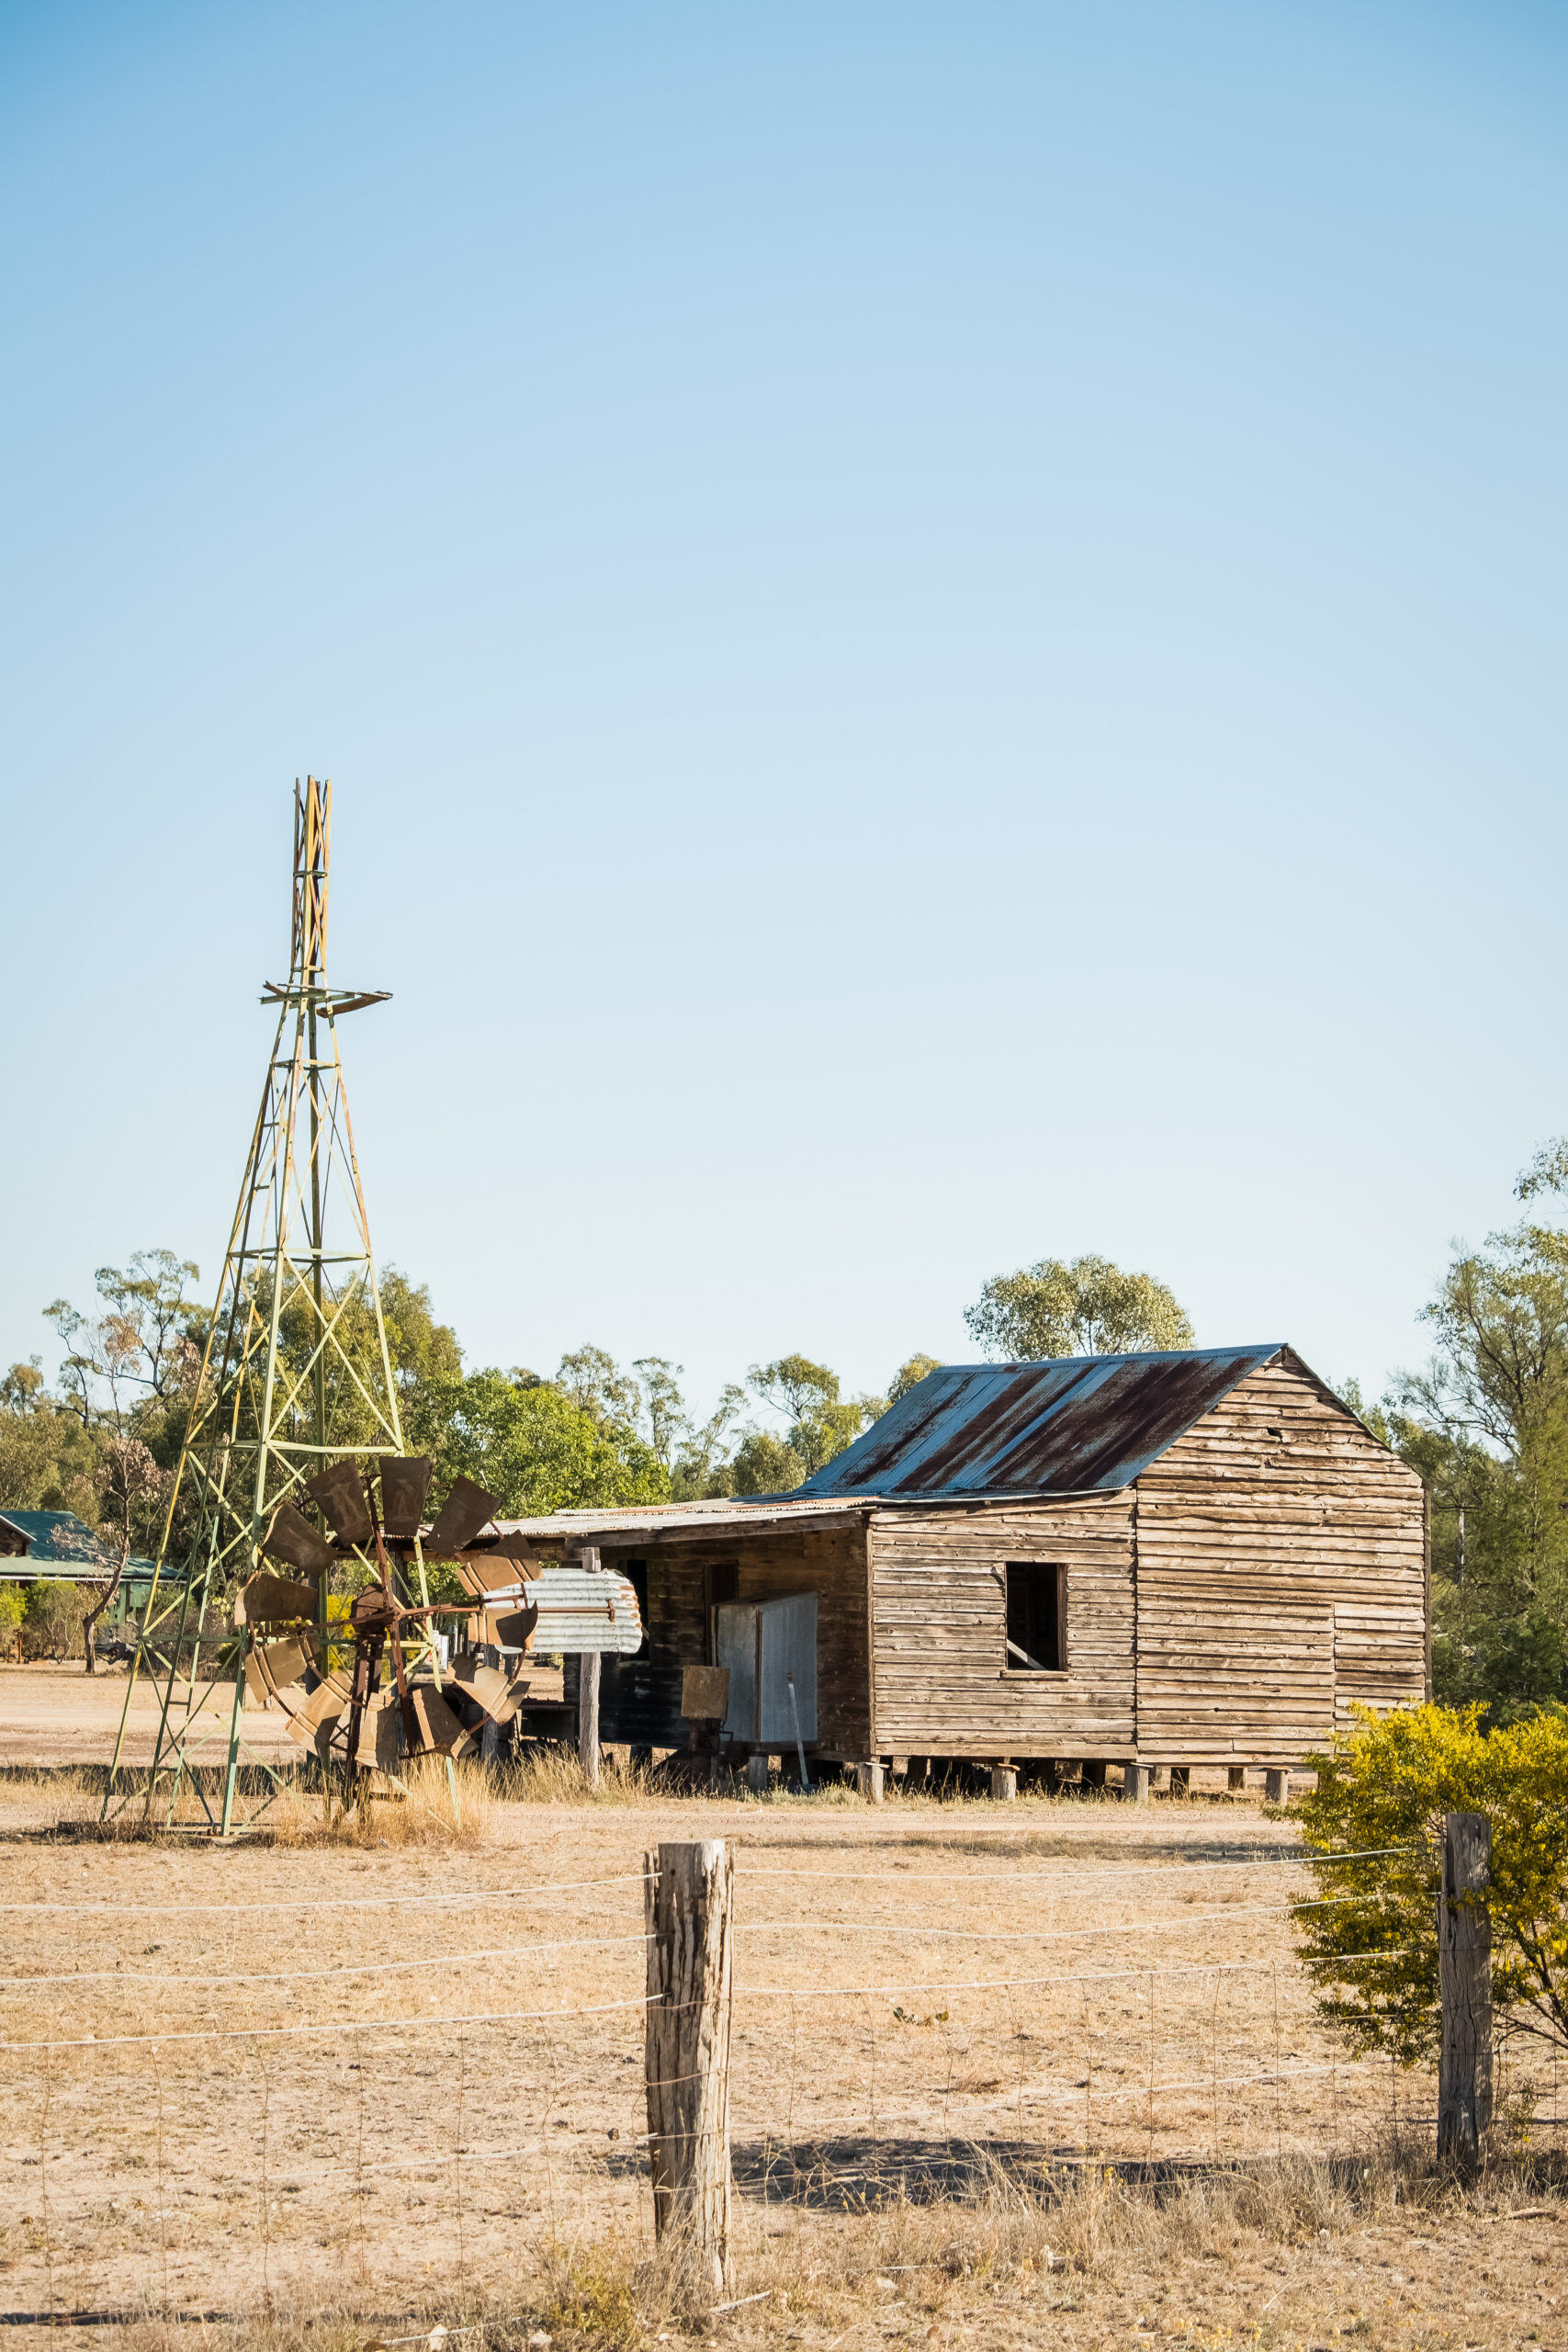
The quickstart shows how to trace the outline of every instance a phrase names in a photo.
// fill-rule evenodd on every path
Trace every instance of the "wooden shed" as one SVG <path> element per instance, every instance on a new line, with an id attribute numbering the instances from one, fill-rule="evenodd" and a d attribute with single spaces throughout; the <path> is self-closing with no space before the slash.
<path id="1" fill-rule="evenodd" d="M 637 1588 L 648 1632 L 643 1653 L 606 1672 L 601 1736 L 646 1747 L 679 1744 L 682 1668 L 716 1659 L 720 1610 L 738 1601 L 811 1593 L 816 1606 L 816 1755 L 855 1761 L 912 1754 L 950 1759 L 1288 1767 L 1324 1741 L 1357 1702 L 1385 1711 L 1429 1694 L 1427 1524 L 1423 1486 L 1286 1345 L 939 1368 L 801 1488 L 787 1496 L 619 1511 L 573 1512 L 516 1527 L 544 1557 L 592 1546 Z"/>

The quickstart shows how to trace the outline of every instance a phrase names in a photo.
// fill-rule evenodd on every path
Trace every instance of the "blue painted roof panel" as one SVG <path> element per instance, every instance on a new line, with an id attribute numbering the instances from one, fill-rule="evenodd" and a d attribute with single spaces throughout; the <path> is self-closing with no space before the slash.
<path id="1" fill-rule="evenodd" d="M 931 1372 L 858 1440 L 795 1490 L 800 1498 L 876 1496 L 898 1500 L 980 1498 L 1003 1495 L 1117 1490 L 1132 1484 L 1145 1467 L 1251 1372 L 1280 1352 L 1281 1342 L 1244 1347 L 1050 1360 L 1043 1363 L 944 1366 Z"/>

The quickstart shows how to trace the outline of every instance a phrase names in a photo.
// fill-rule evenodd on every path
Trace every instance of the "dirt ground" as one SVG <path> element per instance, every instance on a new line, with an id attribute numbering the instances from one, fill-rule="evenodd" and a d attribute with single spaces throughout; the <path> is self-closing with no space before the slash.
<path id="1" fill-rule="evenodd" d="M 58 1664 L 0 1665 L 0 1767 L 104 1764 L 111 1758 L 121 1722 L 130 1676 L 123 1665 L 103 1665 L 89 1678 L 80 1661 Z M 150 1676 L 138 1676 L 122 1754 L 129 1764 L 151 1762 L 162 1694 Z M 243 1736 L 268 1761 L 295 1761 L 299 1754 L 279 1711 L 251 1709 L 243 1715 Z M 216 1758 L 226 1752 L 230 1726 L 229 1690 L 206 1704 L 201 1720 L 211 1724 L 203 1752 Z"/>
<path id="2" fill-rule="evenodd" d="M 467 1844 L 98 1844 L 69 1834 L 97 1809 L 79 1776 L 13 1770 L 0 1779 L 6 2102 L 0 2128 L 0 2325 L 102 2345 L 107 2330 L 70 2315 L 136 2312 L 211 2316 L 207 2332 L 316 2325 L 309 2339 L 355 2346 L 485 2313 L 525 2320 L 514 2341 L 653 2343 L 681 2331 L 636 2280 L 652 2255 L 642 2079 L 642 1855 L 663 1838 L 727 1838 L 738 1867 L 732 2086 L 738 2299 L 707 2326 L 736 2344 L 1129 2344 L 1557 2346 L 1567 2208 L 1539 2180 L 1563 2111 L 1552 2079 L 1507 2081 L 1521 2155 L 1466 2196 L 1427 2180 L 1432 2084 L 1348 2060 L 1315 2024 L 1282 1907 L 1303 1885 L 1290 1823 L 1216 1792 L 1133 1809 L 1097 1798 L 863 1805 L 844 1794 L 470 1804 Z"/>

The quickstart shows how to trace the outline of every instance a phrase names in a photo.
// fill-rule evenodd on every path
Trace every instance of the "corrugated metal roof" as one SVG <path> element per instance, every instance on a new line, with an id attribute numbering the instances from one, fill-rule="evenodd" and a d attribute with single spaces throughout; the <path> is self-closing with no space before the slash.
<path id="1" fill-rule="evenodd" d="M 107 1555 L 90 1528 L 75 1514 L 68 1511 L 8 1510 L 0 1514 L 5 1523 L 28 1538 L 28 1558 L 41 1562 L 71 1562 L 102 1568 Z"/>
<path id="2" fill-rule="evenodd" d="M 91 1568 L 98 1579 L 112 1574 L 117 1557 L 113 1547 L 101 1544 L 85 1523 L 71 1512 L 9 1510 L 0 1513 L 0 1581 L 70 1581 L 76 1569 Z M 141 1555 L 130 1555 L 123 1582 L 127 1586 L 147 1582 L 153 1573 L 153 1561 Z M 164 1580 L 183 1580 L 185 1570 L 164 1568 Z"/>
<path id="3" fill-rule="evenodd" d="M 616 1506 L 567 1510 L 547 1517 L 522 1520 L 498 1518 L 480 1530 L 472 1547 L 478 1552 L 492 1534 L 515 1534 L 540 1541 L 569 1537 L 576 1543 L 592 1543 L 595 1530 L 608 1535 L 690 1528 L 697 1532 L 711 1523 L 731 1521 L 742 1517 L 818 1517 L 844 1510 L 840 1500 L 814 1500 L 798 1492 L 777 1496 L 728 1498 L 682 1503 Z"/>
<path id="4" fill-rule="evenodd" d="M 1060 1359 L 1042 1363 L 940 1367 L 925 1377 L 852 1446 L 834 1458 L 797 1490 L 802 1499 L 956 1499 L 1123 1488 L 1249 1373 L 1280 1352 L 1280 1342 L 1246 1347 Z"/>

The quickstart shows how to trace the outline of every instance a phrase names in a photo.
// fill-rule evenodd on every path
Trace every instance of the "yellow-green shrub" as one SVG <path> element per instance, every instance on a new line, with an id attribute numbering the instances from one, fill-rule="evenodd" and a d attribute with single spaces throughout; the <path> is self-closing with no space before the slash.
<path id="1" fill-rule="evenodd" d="M 1337 1738 L 1331 1754 L 1314 1758 L 1319 1784 L 1297 1807 L 1322 1905 L 1298 1909 L 1299 1952 L 1318 1987 L 1319 2010 L 1361 2051 L 1383 2052 L 1408 2065 L 1435 2053 L 1440 2038 L 1437 1928 L 1444 1814 L 1452 1811 L 1481 1812 L 1492 1822 L 1493 1997 L 1501 2028 L 1568 2047 L 1568 1712 L 1554 1708 L 1505 1728 L 1483 1732 L 1480 1704 L 1459 1710 L 1427 1705 L 1379 1719 L 1360 1710 L 1356 1729 Z M 1350 1852 L 1365 1860 L 1330 1860 Z"/>

